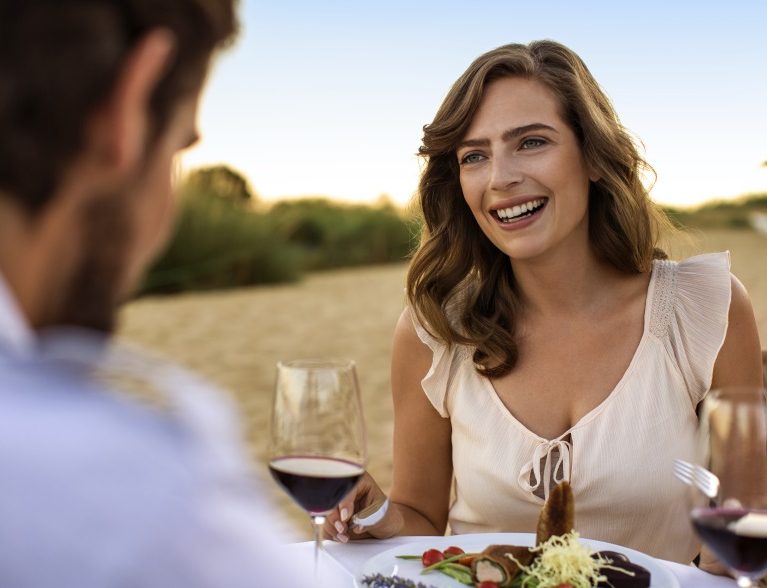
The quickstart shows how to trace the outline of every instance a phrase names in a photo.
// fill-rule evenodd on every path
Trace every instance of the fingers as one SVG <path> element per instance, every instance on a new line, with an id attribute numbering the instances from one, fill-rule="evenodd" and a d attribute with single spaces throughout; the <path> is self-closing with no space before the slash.
<path id="1" fill-rule="evenodd" d="M 351 509 L 346 505 L 341 504 L 335 509 L 326 515 L 326 519 L 323 528 L 323 536 L 324 538 L 345 543 L 349 541 L 347 526 L 347 522 L 350 517 L 349 513 Z"/>
<path id="2" fill-rule="evenodd" d="M 348 495 L 343 498 L 337 507 L 327 516 L 323 531 L 326 538 L 346 543 L 350 538 L 359 539 L 371 536 L 360 529 L 357 533 L 352 533 L 350 526 L 352 515 L 376 502 L 381 502 L 385 499 L 385 495 L 373 478 L 366 473 Z"/>
<path id="3" fill-rule="evenodd" d="M 729 575 L 729 571 L 706 546 L 702 546 L 699 568 L 709 573 L 717 575 L 722 575 L 724 576 Z"/>
<path id="4" fill-rule="evenodd" d="M 349 541 L 349 535 L 348 524 L 353 512 L 355 512 L 355 502 L 364 500 L 364 494 L 358 484 L 346 497 L 344 497 L 337 507 L 326 516 L 326 521 L 323 527 L 323 532 L 325 538 L 345 543 Z"/>
<path id="5" fill-rule="evenodd" d="M 341 514 L 337 508 L 332 514 L 327 516 L 323 530 L 325 538 L 344 543 L 346 543 L 350 540 L 357 540 L 369 538 L 376 538 L 380 539 L 392 537 L 397 534 L 402 527 L 401 517 L 397 511 L 393 514 L 389 512 L 385 515 L 384 519 L 375 525 L 365 526 L 354 524 L 349 516 L 345 519 L 341 516 Z"/>

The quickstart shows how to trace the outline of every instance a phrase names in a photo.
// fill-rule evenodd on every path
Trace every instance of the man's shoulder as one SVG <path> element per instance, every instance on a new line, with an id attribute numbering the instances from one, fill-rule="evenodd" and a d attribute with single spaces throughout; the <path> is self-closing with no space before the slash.
<path id="1" fill-rule="evenodd" d="M 229 422 L 214 395 L 188 389 L 189 403 L 175 406 L 176 411 L 160 412 L 115 395 L 113 391 L 96 387 L 86 378 L 66 378 L 59 370 L 53 378 L 23 368 L 0 369 L 0 507 L 0 544 L 10 546 L 0 554 L 0 583 L 19 586 L 19 582 L 1 582 L 5 578 L 45 578 L 34 585 L 105 585 L 117 578 L 170 579 L 142 585 L 246 585 L 261 565 L 272 566 L 273 545 L 282 530 L 258 492 L 258 486 L 241 452 L 236 449 Z M 25 561 L 46 560 L 46 567 L 31 569 Z M 219 583 L 216 579 L 230 575 L 237 581 Z M 152 559 L 161 546 L 164 557 Z"/>
<path id="2" fill-rule="evenodd" d="M 85 383 L 75 378 L 49 378 L 44 374 L 16 368 L 0 370 L 0 472 L 11 484 L 4 487 L 6 492 L 17 491 L 16 499 L 23 501 L 35 500 L 38 493 L 46 494 L 48 503 L 69 499 L 73 501 L 90 499 L 94 489 L 108 492 L 113 498 L 133 493 L 140 489 L 147 492 L 147 505 L 162 501 L 165 489 L 184 487 L 194 474 L 194 439 L 177 419 L 116 395 L 109 390 Z M 53 496 L 50 487 L 62 489 L 62 496 Z"/>

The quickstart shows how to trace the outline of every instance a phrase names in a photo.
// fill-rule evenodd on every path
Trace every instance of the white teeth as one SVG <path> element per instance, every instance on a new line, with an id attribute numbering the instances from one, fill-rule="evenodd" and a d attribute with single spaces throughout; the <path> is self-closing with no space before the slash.
<path id="1" fill-rule="evenodd" d="M 497 209 L 496 213 L 500 219 L 505 221 L 513 219 L 529 212 L 534 211 L 541 207 L 545 203 L 545 199 L 537 199 L 505 209 Z"/>

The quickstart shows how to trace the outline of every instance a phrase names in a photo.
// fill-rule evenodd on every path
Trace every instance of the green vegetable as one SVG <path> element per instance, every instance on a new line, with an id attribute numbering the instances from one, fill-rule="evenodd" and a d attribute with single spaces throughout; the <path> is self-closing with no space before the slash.
<path id="1" fill-rule="evenodd" d="M 434 571 L 440 572 L 466 585 L 470 586 L 474 586 L 474 578 L 470 567 L 457 563 L 457 561 L 463 558 L 477 555 L 469 553 L 461 553 L 446 558 L 430 566 L 424 567 L 421 571 L 422 574 L 428 573 Z M 421 560 L 423 556 L 417 555 L 397 555 L 396 558 L 406 560 Z"/>
<path id="2" fill-rule="evenodd" d="M 471 569 L 463 565 L 455 563 L 448 563 L 437 570 L 444 574 L 462 583 L 471 586 L 475 585 Z"/>
<path id="3" fill-rule="evenodd" d="M 433 570 L 438 569 L 442 566 L 449 563 L 453 563 L 462 558 L 473 554 L 459 554 L 454 556 L 446 558 L 430 566 L 424 568 L 421 572 L 422 574 L 427 573 Z"/>

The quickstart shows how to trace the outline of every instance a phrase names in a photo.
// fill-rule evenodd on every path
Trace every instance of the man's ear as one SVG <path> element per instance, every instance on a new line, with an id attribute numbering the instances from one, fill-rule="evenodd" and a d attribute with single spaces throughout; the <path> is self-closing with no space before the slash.
<path id="1" fill-rule="evenodd" d="M 159 29 L 149 33 L 136 43 L 124 60 L 116 81 L 106 102 L 94 118 L 90 133 L 91 145 L 96 147 L 102 169 L 119 176 L 123 176 L 134 168 L 142 158 L 148 132 L 150 98 L 168 67 L 174 48 L 174 39 L 172 33 Z"/>
<path id="2" fill-rule="evenodd" d="M 595 183 L 602 179 L 601 175 L 595 168 L 592 164 L 587 164 L 587 168 L 589 179 L 593 183 Z"/>

